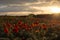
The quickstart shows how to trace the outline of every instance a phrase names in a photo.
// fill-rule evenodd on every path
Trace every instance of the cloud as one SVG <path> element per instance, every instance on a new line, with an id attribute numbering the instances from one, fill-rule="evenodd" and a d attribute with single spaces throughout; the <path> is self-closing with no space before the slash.
<path id="1" fill-rule="evenodd" d="M 31 6 L 21 6 L 15 5 L 17 6 L 13 5 L 14 6 L 10 5 L 12 6 L 5 5 L 1 5 L 3 6 L 0 6 L 0 12 L 34 12 L 39 11 L 31 8 L 29 7 Z"/>
<path id="2" fill-rule="evenodd" d="M 0 0 L 0 15 L 17 15 L 21 14 L 20 15 L 26 14 L 27 15 L 32 13 L 33 11 L 33 14 L 37 14 L 35 13 L 40 14 L 40 12 L 44 12 L 46 11 L 42 10 L 43 8 L 40 7 L 44 7 L 51 5 L 51 3 L 53 3 L 52 6 L 54 4 L 59 5 L 60 4 L 59 0 L 56 2 L 58 3 L 54 3 L 54 1 L 50 0 Z M 37 7 L 38 7 L 38 8 L 37 9 Z M 40 8 L 41 8 L 42 9 L 40 9 Z M 45 8 L 45 9 L 46 9 L 47 8 Z M 15 13 L 16 14 L 14 14 L 14 13 Z"/>
<path id="3" fill-rule="evenodd" d="M 14 0 L 14 1 L 11 0 L 0 0 L 0 2 L 3 2 L 6 3 L 6 2 L 10 2 L 10 4 L 0 4 L 0 12 L 37 12 L 37 11 L 41 11 L 41 10 L 39 10 L 38 8 L 36 9 L 36 8 L 33 8 L 33 7 L 43 7 L 43 6 L 48 6 L 50 4 L 50 2 L 47 2 L 52 0 L 45 0 L 45 1 L 44 0 L 36 0 L 34 1 L 34 0 L 26 0 L 24 1 L 24 0 Z M 15 1 L 23 2 L 23 4 L 11 4 L 11 2 L 15 3 Z M 26 2 L 24 3 L 24 2 Z M 31 2 L 33 2 L 31 3 Z M 28 2 L 29 2 L 29 3 Z M 38 9 L 38 10 L 37 9 Z"/>
<path id="4" fill-rule="evenodd" d="M 54 0 L 0 0 L 0 4 L 20 4 L 29 3 L 40 2 L 50 2 Z M 56 1 L 60 2 L 60 0 L 58 0 Z"/>
<path id="5" fill-rule="evenodd" d="M 0 12 L 0 17 L 1 15 L 5 16 L 3 15 L 12 16 L 22 16 L 32 14 L 36 15 L 39 14 L 46 14 L 46 13 L 34 12 Z"/>
<path id="6" fill-rule="evenodd" d="M 35 12 L 40 11 L 33 8 L 31 7 L 35 6 L 39 6 L 39 7 L 43 5 L 43 4 L 47 4 L 44 2 L 33 2 L 35 3 L 31 3 L 19 4 L 7 4 L 9 5 L 5 4 L 6 5 L 2 4 L 4 5 L 0 5 L 0 12 Z"/>
<path id="7" fill-rule="evenodd" d="M 5 4 L 3 3 L 8 4 L 6 3 L 11 4 L 17 4 L 26 3 L 37 2 L 37 0 L 0 0 L 0 3 Z"/>
<path id="8" fill-rule="evenodd" d="M 4 15 L 13 16 L 21 16 L 22 14 L 22 16 L 31 14 L 31 12 L 0 12 L 0 15 Z"/>

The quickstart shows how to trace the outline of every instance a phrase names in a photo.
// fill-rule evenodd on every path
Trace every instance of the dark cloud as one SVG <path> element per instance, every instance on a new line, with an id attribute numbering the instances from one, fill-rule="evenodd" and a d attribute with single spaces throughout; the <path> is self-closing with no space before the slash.
<path id="1" fill-rule="evenodd" d="M 0 6 L 0 12 L 34 12 L 39 11 L 34 9 L 33 9 L 28 6 L 9 6 L 11 7 L 6 6 L 2 6 L 1 8 Z"/>
<path id="2" fill-rule="evenodd" d="M 17 4 L 28 3 L 37 2 L 41 1 L 39 2 L 44 2 L 42 1 L 49 2 L 53 0 L 0 0 L 0 3 L 3 4 Z M 58 0 L 58 1 L 59 1 L 60 0 Z"/>
<path id="3" fill-rule="evenodd" d="M 25 3 L 33 2 L 37 2 L 37 0 L 0 0 L 0 3 L 5 4 L 3 3 L 8 4 L 14 4 Z"/>

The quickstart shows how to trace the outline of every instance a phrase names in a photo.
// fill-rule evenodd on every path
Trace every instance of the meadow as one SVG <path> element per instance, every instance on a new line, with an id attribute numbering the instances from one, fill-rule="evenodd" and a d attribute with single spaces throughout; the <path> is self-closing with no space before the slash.
<path id="1" fill-rule="evenodd" d="M 47 15 L 35 15 L 31 14 L 27 16 L 6 16 L 8 15 L 4 16 L 0 16 L 0 38 L 7 38 L 10 40 L 60 40 L 60 17 L 53 17 L 53 15 L 45 14 Z M 7 39 L 3 39 L 5 40 Z"/>

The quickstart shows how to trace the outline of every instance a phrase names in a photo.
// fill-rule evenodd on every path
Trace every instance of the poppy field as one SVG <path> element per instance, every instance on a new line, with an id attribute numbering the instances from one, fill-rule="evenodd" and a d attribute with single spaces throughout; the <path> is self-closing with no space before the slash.
<path id="1" fill-rule="evenodd" d="M 10 40 L 60 40 L 60 19 L 55 17 L 54 19 L 52 16 L 53 15 L 31 15 L 33 14 L 26 16 L 0 16 L 0 38 L 8 38 Z"/>

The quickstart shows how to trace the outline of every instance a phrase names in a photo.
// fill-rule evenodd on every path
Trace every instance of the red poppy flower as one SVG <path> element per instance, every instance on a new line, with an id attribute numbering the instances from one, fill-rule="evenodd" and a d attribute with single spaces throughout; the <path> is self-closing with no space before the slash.
<path id="1" fill-rule="evenodd" d="M 13 32 L 17 33 L 19 30 L 17 29 L 13 29 Z"/>
<path id="2" fill-rule="evenodd" d="M 24 23 L 22 21 L 18 21 L 18 24 L 21 25 Z"/>
<path id="3" fill-rule="evenodd" d="M 42 27 L 42 29 L 46 30 L 47 27 L 46 24 L 43 24 Z"/>
<path id="4" fill-rule="evenodd" d="M 19 29 L 19 26 L 14 24 L 14 28 Z"/>
<path id="5" fill-rule="evenodd" d="M 30 29 L 34 28 L 31 26 L 33 25 L 28 26 L 30 27 Z"/>
<path id="6" fill-rule="evenodd" d="M 22 24 L 22 28 L 26 29 L 25 28 L 29 25 L 25 24 Z"/>
<path id="7" fill-rule="evenodd" d="M 8 23 L 3 23 L 3 26 L 9 28 L 11 27 L 11 24 L 7 22 Z"/>
<path id="8" fill-rule="evenodd" d="M 10 32 L 8 30 L 8 28 L 4 28 L 4 32 L 6 33 Z"/>
<path id="9" fill-rule="evenodd" d="M 19 27 L 18 26 L 14 24 L 14 29 L 13 30 L 14 32 L 18 32 L 19 31 Z"/>

